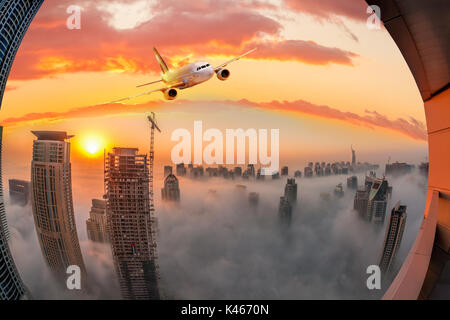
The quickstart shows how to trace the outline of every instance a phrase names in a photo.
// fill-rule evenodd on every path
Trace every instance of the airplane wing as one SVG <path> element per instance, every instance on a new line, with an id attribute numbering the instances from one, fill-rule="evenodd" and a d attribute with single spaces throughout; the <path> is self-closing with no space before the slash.
<path id="1" fill-rule="evenodd" d="M 161 88 L 155 89 L 141 93 L 138 94 L 113 101 L 101 104 L 99 105 L 104 105 L 117 103 L 135 98 L 146 95 L 156 92 L 160 91 L 164 91 L 171 88 L 176 88 L 184 86 L 185 84 L 184 82 L 180 82 Z"/>
<path id="2" fill-rule="evenodd" d="M 162 80 L 164 79 L 161 79 L 157 80 L 147 83 L 136 86 L 137 88 L 145 86 L 156 83 L 164 81 Z"/>
<path id="3" fill-rule="evenodd" d="M 238 60 L 247 55 L 255 51 L 257 49 L 255 48 L 243 54 L 228 61 L 214 68 L 214 71 L 216 71 L 224 67 L 233 62 Z"/>

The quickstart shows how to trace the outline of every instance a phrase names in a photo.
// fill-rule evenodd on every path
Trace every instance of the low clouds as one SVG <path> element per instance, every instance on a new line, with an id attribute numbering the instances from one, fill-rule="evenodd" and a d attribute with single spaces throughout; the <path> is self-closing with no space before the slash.
<path id="1" fill-rule="evenodd" d="M 204 182 L 180 178 L 181 202 L 178 207 L 163 205 L 157 191 L 156 210 L 159 222 L 158 249 L 162 288 L 166 298 L 171 299 L 349 299 L 378 299 L 390 283 L 384 283 L 382 291 L 368 291 L 365 285 L 367 277 L 366 271 L 367 265 L 378 263 L 385 228 L 376 229 L 373 225 L 362 222 L 352 210 L 353 192 L 347 189 L 343 198 L 335 199 L 332 194 L 334 186 L 341 181 L 345 184 L 346 175 L 307 179 L 297 179 L 299 194 L 298 206 L 294 209 L 292 227 L 286 231 L 280 227 L 277 213 L 279 197 L 283 192 L 285 179 L 261 182 L 237 180 L 233 181 L 216 178 Z M 7 215 L 11 236 L 10 246 L 19 271 L 34 299 L 72 299 L 77 298 L 56 286 L 42 257 L 36 235 L 30 206 L 25 208 L 7 205 Z M 84 221 L 80 212 L 88 209 L 89 199 L 82 198 L 75 202 L 80 243 L 92 290 L 91 294 L 80 298 L 87 299 L 121 299 L 114 269 L 109 245 L 93 243 L 85 239 Z M 409 208 L 406 228 L 396 265 L 397 271 L 412 245 L 422 220 L 426 194 L 426 181 L 415 173 L 395 179 L 387 178 L 393 186 L 393 197 L 388 206 L 387 218 L 393 205 L 399 200 Z M 250 207 L 247 198 L 248 192 L 260 192 L 260 203 L 256 209 Z M 322 202 L 319 197 L 321 192 L 331 193 L 331 202 Z M 246 184 L 246 192 L 236 191 L 235 184 Z M 73 176 L 74 184 L 81 178 Z M 360 185 L 364 175 L 358 175 Z M 157 187 L 162 182 L 159 177 Z"/>
<path id="2" fill-rule="evenodd" d="M 385 282 L 381 291 L 369 291 L 366 286 L 366 269 L 368 265 L 377 264 L 386 227 L 379 228 L 360 220 L 352 210 L 354 192 L 346 189 L 344 199 L 335 199 L 332 194 L 334 186 L 339 182 L 345 182 L 345 176 L 332 176 L 323 178 L 298 179 L 299 201 L 293 215 L 293 222 L 289 230 L 282 230 L 278 217 L 278 203 L 283 191 L 285 180 L 261 182 L 210 180 L 206 183 L 182 179 L 180 183 L 182 200 L 179 207 L 157 206 L 160 230 L 160 237 L 158 241 L 161 278 L 168 297 L 183 299 L 379 299 L 390 282 Z M 412 176 L 390 181 L 394 187 L 393 198 L 388 207 L 387 218 L 394 203 L 401 199 L 408 207 L 408 219 L 397 267 L 401 265 L 417 233 L 423 214 L 425 192 L 418 183 L 419 178 Z M 260 192 L 260 203 L 256 210 L 249 207 L 246 195 L 254 191 Z M 235 186 L 238 182 L 247 185 L 247 194 L 236 193 Z M 321 192 L 331 192 L 331 202 L 327 203 L 318 199 Z M 215 196 L 206 196 L 211 188 L 217 191 Z M 364 176 L 360 174 L 359 179 L 361 185 Z"/>

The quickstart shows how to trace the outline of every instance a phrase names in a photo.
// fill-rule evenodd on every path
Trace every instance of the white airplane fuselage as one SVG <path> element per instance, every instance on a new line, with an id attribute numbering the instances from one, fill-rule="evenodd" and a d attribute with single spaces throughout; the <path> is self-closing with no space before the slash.
<path id="1" fill-rule="evenodd" d="M 202 61 L 198 61 L 193 63 L 186 65 L 176 69 L 170 70 L 162 75 L 162 79 L 168 86 L 180 83 L 184 83 L 184 85 L 177 88 L 183 89 L 191 87 L 207 81 L 216 73 L 213 68 L 208 62 Z"/>

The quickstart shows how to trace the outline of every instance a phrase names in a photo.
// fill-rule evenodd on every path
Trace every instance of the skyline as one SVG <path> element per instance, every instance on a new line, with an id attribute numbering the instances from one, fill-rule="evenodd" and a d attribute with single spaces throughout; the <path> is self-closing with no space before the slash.
<path id="1" fill-rule="evenodd" d="M 16 63 L 6 93 L 0 122 L 5 125 L 6 177 L 27 178 L 29 151 L 29 131 L 69 129 L 74 135 L 74 189 L 81 207 L 101 193 L 102 157 L 107 150 L 116 150 L 118 146 L 131 148 L 146 156 L 148 152 L 148 130 L 143 119 L 143 112 L 156 111 L 163 133 L 157 138 L 155 172 L 157 183 L 154 190 L 159 190 L 163 165 L 168 163 L 171 148 L 170 135 L 175 129 L 186 128 L 190 131 L 195 120 L 202 120 L 207 128 L 217 128 L 223 132 L 229 128 L 280 128 L 280 167 L 289 166 L 292 174 L 297 169 L 301 169 L 310 161 L 350 160 L 348 147 L 356 149 L 358 160 L 383 164 L 392 160 L 420 163 L 427 158 L 427 143 L 422 104 L 412 77 L 394 44 L 390 48 L 384 41 L 390 38 L 385 29 L 369 34 L 365 24 L 364 6 L 354 4 L 351 9 L 338 10 L 330 3 L 319 9 L 306 0 L 301 4 L 288 0 L 274 1 L 282 4 L 281 9 L 264 0 L 241 4 L 239 10 L 229 9 L 222 0 L 214 2 L 216 12 L 211 12 L 213 1 L 204 1 L 201 5 L 195 4 L 151 1 L 151 16 L 140 16 L 135 26 L 127 26 L 127 19 L 116 15 L 117 6 L 124 8 L 149 1 L 115 3 L 84 1 L 83 28 L 67 43 L 68 37 L 62 37 L 65 19 L 58 18 L 65 3 L 43 9 L 30 30 L 29 37 L 44 33 L 55 36 L 44 39 L 48 49 L 39 50 L 34 38 L 26 38 Z M 137 104 L 101 106 L 97 104 L 130 93 L 136 84 L 152 80 L 156 75 L 154 65 L 147 62 L 148 43 L 154 43 L 173 58 L 169 62 L 173 66 L 188 63 L 182 57 L 188 54 L 189 60 L 203 56 L 215 64 L 224 61 L 237 50 L 258 46 L 258 54 L 253 58 L 243 59 L 239 67 L 231 68 L 231 78 L 221 87 L 216 80 L 189 93 L 183 91 L 183 99 L 170 103 L 161 102 L 162 96 L 135 100 Z M 210 188 L 205 197 L 204 210 L 221 197 L 222 193 Z M 307 34 L 292 31 L 309 19 L 313 33 Z M 190 23 L 182 35 L 172 27 L 186 18 Z M 153 30 L 155 26 L 168 28 L 166 34 L 174 36 L 169 41 Z M 341 199 L 334 213 L 344 216 L 345 209 Z M 388 79 L 381 76 L 388 68 L 397 75 Z M 218 23 L 216 19 L 229 23 L 231 32 Z M 78 211 L 77 223 L 89 213 Z M 368 49 L 364 39 L 372 40 L 373 52 Z M 193 181 L 181 179 L 180 184 L 195 185 Z M 163 22 L 168 18 L 178 21 L 172 25 Z M 206 34 L 202 29 L 214 25 Z M 324 38 L 323 29 L 331 31 Z M 189 192 L 182 192 L 190 202 Z M 340 42 L 332 37 L 339 34 Z M 92 20 L 98 14 L 102 19 Z M 320 29 L 321 35 L 313 35 Z M 293 224 L 299 227 L 294 217 Z M 348 198 L 347 191 L 342 198 Z"/>

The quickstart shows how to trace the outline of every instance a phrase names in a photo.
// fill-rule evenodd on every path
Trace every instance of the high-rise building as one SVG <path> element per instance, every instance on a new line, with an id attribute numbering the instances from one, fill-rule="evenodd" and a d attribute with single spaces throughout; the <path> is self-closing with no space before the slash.
<path id="1" fill-rule="evenodd" d="M 287 166 L 283 166 L 281 169 L 281 176 L 288 176 L 288 174 L 289 170 Z"/>
<path id="2" fill-rule="evenodd" d="M 295 205 L 295 204 L 297 201 L 297 183 L 296 183 L 294 178 L 290 179 L 287 179 L 287 182 L 285 186 L 284 195 L 287 199 L 291 205 Z"/>
<path id="3" fill-rule="evenodd" d="M 10 179 L 9 182 L 9 192 L 11 204 L 17 204 L 15 205 L 25 206 L 29 203 L 30 197 L 30 181 L 19 180 L 15 179 Z"/>
<path id="4" fill-rule="evenodd" d="M 138 148 L 114 148 L 112 152 L 107 154 L 105 161 L 105 183 L 107 210 L 107 222 L 114 263 L 123 298 L 128 299 L 159 299 L 159 274 L 157 261 L 155 232 L 156 219 L 152 217 L 150 205 L 149 170 L 149 160 L 147 154 L 138 154 Z"/>
<path id="5" fill-rule="evenodd" d="M 7 229 L 3 228 L 6 223 L 6 218 L 5 207 L 3 199 L 3 193 L 2 176 L 1 163 L 2 135 L 3 127 L 0 126 L 0 300 L 13 300 L 26 299 L 27 295 L 26 291 L 13 260 L 9 247 L 7 237 L 8 239 Z"/>
<path id="6" fill-rule="evenodd" d="M 91 209 L 89 213 L 90 217 L 86 220 L 86 224 L 88 239 L 95 242 L 105 243 L 109 241 L 107 229 L 106 204 L 105 200 L 96 199 L 92 199 L 92 204 Z"/>
<path id="7" fill-rule="evenodd" d="M 239 178 L 242 174 L 242 168 L 237 166 L 237 167 L 234 168 L 234 173 L 237 178 L 239 175 Z"/>
<path id="8" fill-rule="evenodd" d="M 385 172 L 386 175 L 390 175 L 397 176 L 407 174 L 411 172 L 414 166 L 406 163 L 402 163 L 396 162 L 395 163 L 387 164 L 386 163 Z"/>
<path id="9" fill-rule="evenodd" d="M 352 189 L 357 189 L 358 185 L 357 178 L 357 176 L 352 176 L 347 178 L 347 188 Z"/>
<path id="10" fill-rule="evenodd" d="M 344 196 L 344 192 L 343 188 L 342 183 L 337 184 L 334 190 L 334 195 L 340 198 L 342 198 Z"/>
<path id="11" fill-rule="evenodd" d="M 379 224 L 383 224 L 385 219 L 387 204 L 387 200 L 388 182 L 383 178 L 377 178 L 373 180 L 373 182 L 369 194 L 367 212 L 367 219 L 374 222 Z"/>
<path id="12" fill-rule="evenodd" d="M 292 218 L 292 207 L 287 198 L 283 196 L 281 198 L 280 196 L 279 211 L 279 215 L 281 223 L 284 226 L 288 226 L 291 224 Z"/>
<path id="13" fill-rule="evenodd" d="M 32 208 L 38 239 L 43 256 L 55 277 L 65 286 L 67 276 L 66 271 L 69 266 L 74 265 L 80 267 L 82 278 L 82 290 L 87 284 L 87 278 L 85 266 L 79 244 L 75 220 L 72 196 L 70 150 L 70 137 L 66 132 L 52 131 L 32 131 L 37 138 L 33 143 L 33 150 L 31 168 Z"/>
<path id="14" fill-rule="evenodd" d="M 367 214 L 368 199 L 369 193 L 363 186 L 356 191 L 354 199 L 354 210 L 358 212 L 358 213 L 361 217 L 366 218 Z"/>
<path id="15" fill-rule="evenodd" d="M 303 173 L 299 170 L 296 170 L 294 174 L 294 177 L 299 178 L 301 178 L 302 174 Z"/>
<path id="16" fill-rule="evenodd" d="M 185 163 L 180 163 L 176 165 L 176 175 L 180 177 L 185 176 L 186 176 L 187 170 L 184 164 Z"/>
<path id="17" fill-rule="evenodd" d="M 313 171 L 311 167 L 309 166 L 307 167 L 305 167 L 304 170 L 304 177 L 309 178 L 313 176 Z"/>
<path id="18" fill-rule="evenodd" d="M 164 167 L 164 177 L 167 177 L 168 175 L 172 174 L 172 166 L 167 165 L 165 166 Z"/>
<path id="19" fill-rule="evenodd" d="M 392 268 L 395 258 L 400 246 L 406 222 L 407 215 L 406 212 L 406 206 L 402 206 L 399 201 L 393 209 L 387 225 L 384 243 L 381 254 L 379 266 L 381 271 L 384 273 L 388 272 Z"/>
<path id="20" fill-rule="evenodd" d="M 256 176 L 256 172 L 255 169 L 254 164 L 248 164 L 247 170 L 249 178 L 250 177 L 254 177 Z"/>
<path id="21" fill-rule="evenodd" d="M 351 165 L 354 166 L 356 165 L 356 153 L 354 149 L 353 149 L 351 145 L 351 154 L 352 152 L 351 159 Z"/>
<path id="22" fill-rule="evenodd" d="M 165 178 L 164 182 L 164 186 L 161 190 L 162 196 L 162 200 L 172 202 L 179 202 L 180 200 L 180 193 L 179 184 L 178 180 L 175 175 L 171 174 Z"/>
<path id="23" fill-rule="evenodd" d="M 4 92 L 11 67 L 20 44 L 32 20 L 43 2 L 43 0 L 2 0 L 0 3 L 0 106 L 2 101 Z"/>

